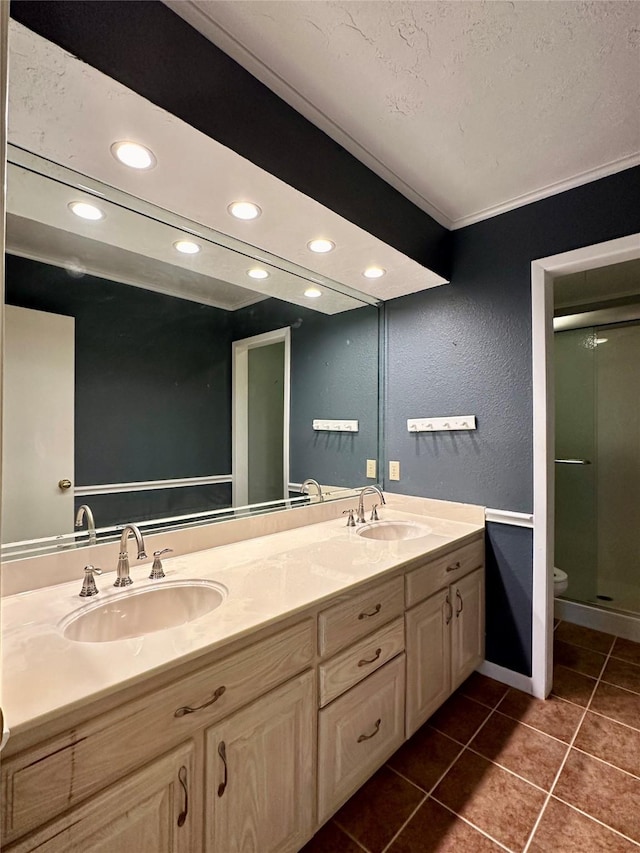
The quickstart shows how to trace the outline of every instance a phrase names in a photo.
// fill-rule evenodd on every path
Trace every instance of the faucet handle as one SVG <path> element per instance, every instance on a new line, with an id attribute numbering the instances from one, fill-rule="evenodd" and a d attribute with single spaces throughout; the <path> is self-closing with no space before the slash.
<path id="1" fill-rule="evenodd" d="M 91 597 L 99 593 L 99 591 L 95 583 L 94 574 L 101 575 L 103 570 L 92 565 L 88 565 L 84 567 L 84 578 L 82 588 L 79 594 L 80 597 Z"/>
<path id="2" fill-rule="evenodd" d="M 344 510 L 342 514 L 348 514 L 347 527 L 355 527 L 356 525 L 354 518 L 355 509 L 348 509 Z"/>
<path id="3" fill-rule="evenodd" d="M 375 521 L 379 520 L 379 516 L 377 510 L 379 504 L 373 504 L 370 519 L 371 521 Z"/>
<path id="4" fill-rule="evenodd" d="M 149 578 L 153 580 L 164 578 L 165 575 L 160 558 L 162 554 L 173 552 L 173 549 L 169 548 L 165 548 L 154 552 L 154 559 L 151 573 Z"/>

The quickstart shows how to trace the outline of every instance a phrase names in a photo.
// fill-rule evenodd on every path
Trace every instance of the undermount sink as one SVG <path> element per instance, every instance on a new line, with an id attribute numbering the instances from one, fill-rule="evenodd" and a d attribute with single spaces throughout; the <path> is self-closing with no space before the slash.
<path id="1" fill-rule="evenodd" d="M 62 621 L 59 626 L 65 638 L 76 642 L 98 643 L 115 641 L 138 637 L 191 622 L 217 608 L 225 600 L 228 590 L 221 584 L 204 580 L 185 580 L 181 581 L 166 581 L 139 589 L 129 589 L 102 602 L 98 601 L 76 610 Z"/>
<path id="2" fill-rule="evenodd" d="M 377 521 L 359 528 L 357 531 L 358 535 L 368 539 L 387 541 L 407 540 L 419 538 L 431 534 L 431 528 L 413 521 Z"/>

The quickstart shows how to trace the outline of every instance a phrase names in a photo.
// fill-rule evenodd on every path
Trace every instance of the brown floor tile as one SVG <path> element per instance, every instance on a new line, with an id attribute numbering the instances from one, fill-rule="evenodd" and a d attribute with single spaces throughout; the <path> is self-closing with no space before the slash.
<path id="1" fill-rule="evenodd" d="M 467 743 L 491 712 L 489 708 L 460 694 L 456 693 L 442 705 L 440 709 L 429 719 L 429 725 L 463 744 Z"/>
<path id="2" fill-rule="evenodd" d="M 372 853 L 380 853 L 393 837 L 424 797 L 422 792 L 388 768 L 384 766 L 367 782 L 358 791 L 340 810 L 335 816 L 335 822 Z"/>
<path id="3" fill-rule="evenodd" d="M 615 833 L 555 799 L 551 798 L 545 809 L 543 816 L 528 849 L 528 853 L 627 853 L 638 852 L 638 847 Z"/>
<path id="4" fill-rule="evenodd" d="M 613 658 L 610 658 L 602 676 L 602 680 L 635 692 L 640 694 L 640 667 L 629 662 Z"/>
<path id="5" fill-rule="evenodd" d="M 590 706 L 591 710 L 636 728 L 640 729 L 640 695 L 628 691 L 606 683 L 601 682 L 598 685 Z"/>
<path id="6" fill-rule="evenodd" d="M 554 642 L 554 661 L 555 663 L 589 676 L 597 678 L 600 674 L 606 658 L 603 654 L 556 640 Z"/>
<path id="7" fill-rule="evenodd" d="M 601 716 L 588 712 L 579 730 L 574 746 L 580 749 L 619 767 L 640 777 L 640 731 L 625 726 Z"/>
<path id="8" fill-rule="evenodd" d="M 498 853 L 503 849 L 477 831 L 439 804 L 429 799 L 420 808 L 398 837 L 389 848 L 389 853 L 460 853 L 464 851 L 476 853 Z"/>
<path id="9" fill-rule="evenodd" d="M 607 654 L 610 650 L 615 638 L 613 635 L 594 630 L 586 627 L 567 622 L 562 622 L 555 632 L 555 640 L 560 641 L 602 653 Z"/>
<path id="10" fill-rule="evenodd" d="M 424 725 L 395 753 L 388 763 L 388 765 L 427 792 L 431 789 L 456 758 L 461 748 L 460 744 L 428 726 Z"/>
<path id="11" fill-rule="evenodd" d="M 453 811 L 462 816 L 497 840 L 514 850 L 522 850 L 545 799 L 544 793 L 480 756 L 466 750 L 435 789 L 433 797 Z"/>
<path id="12" fill-rule="evenodd" d="M 636 841 L 640 841 L 640 780 L 633 777 L 596 759 L 572 749 L 566 762 L 554 791 L 554 795 L 617 830 Z"/>
<path id="13" fill-rule="evenodd" d="M 612 652 L 612 656 L 626 660 L 636 664 L 640 666 L 640 643 L 618 637 L 615 644 Z"/>
<path id="14" fill-rule="evenodd" d="M 493 679 L 476 672 L 475 672 L 458 688 L 458 692 L 463 695 L 489 707 L 494 708 L 504 696 L 508 690 L 508 686 Z"/>
<path id="15" fill-rule="evenodd" d="M 468 746 L 488 759 L 496 762 L 546 790 L 550 788 L 567 750 L 567 745 L 501 714 L 497 711 L 487 722 Z"/>
<path id="16" fill-rule="evenodd" d="M 346 835 L 338 826 L 331 821 L 323 826 L 317 834 L 301 849 L 300 853 L 362 853 L 363 848 Z"/>
<path id="17" fill-rule="evenodd" d="M 500 712 L 566 742 L 570 742 L 577 729 L 579 723 L 583 714 L 583 709 L 579 707 L 552 696 L 546 700 L 540 700 L 512 688 L 500 706 Z"/>
<path id="18" fill-rule="evenodd" d="M 553 681 L 552 694 L 578 705 L 586 707 L 592 695 L 597 683 L 596 679 L 592 678 L 559 665 L 555 665 L 553 672 Z"/>

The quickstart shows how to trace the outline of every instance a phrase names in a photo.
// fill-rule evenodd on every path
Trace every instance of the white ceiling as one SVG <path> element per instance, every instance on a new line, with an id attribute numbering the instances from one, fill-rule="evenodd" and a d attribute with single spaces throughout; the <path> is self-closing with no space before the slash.
<path id="1" fill-rule="evenodd" d="M 405 2 L 397 0 L 323 2 L 316 0 L 165 0 L 166 4 L 389 183 L 448 228 L 457 228 L 640 163 L 640 1 L 606 2 L 550 0 Z"/>
<path id="2" fill-rule="evenodd" d="M 183 217 L 179 228 L 194 222 L 244 242 L 247 254 L 263 259 L 269 254 L 306 269 L 375 299 L 387 299 L 445 283 L 444 279 L 192 127 L 14 21 L 10 25 L 9 143 Z M 124 167 L 109 152 L 112 142 L 125 139 L 139 142 L 154 150 L 158 165 L 144 173 Z M 263 209 L 260 218 L 243 223 L 227 214 L 227 205 L 237 200 L 253 200 Z M 321 307 L 287 291 L 281 298 L 331 313 L 353 307 L 353 301 L 335 293 L 332 304 Z M 336 249 L 325 256 L 308 251 L 307 241 L 323 236 L 336 242 Z M 113 245 L 136 252 L 136 237 L 121 227 Z M 381 279 L 368 280 L 361 273 L 369 265 L 379 265 L 387 271 Z M 233 277 L 224 279 L 238 286 L 246 275 L 246 257 L 242 259 Z M 36 204 L 29 213 L 20 209 L 17 199 L 12 212 L 21 217 L 38 219 L 37 187 Z M 204 252 L 192 262 L 194 272 L 204 273 L 209 255 Z M 276 296 L 281 295 L 251 281 L 250 290 Z M 216 259 L 208 273 L 221 278 L 223 270 Z M 53 211 L 43 224 L 58 227 Z M 223 302 L 227 296 L 217 291 L 212 304 Z M 150 252 L 155 259 L 169 263 L 167 255 Z M 272 260 L 283 272 L 287 266 Z M 194 281 L 197 290 L 203 282 Z"/>

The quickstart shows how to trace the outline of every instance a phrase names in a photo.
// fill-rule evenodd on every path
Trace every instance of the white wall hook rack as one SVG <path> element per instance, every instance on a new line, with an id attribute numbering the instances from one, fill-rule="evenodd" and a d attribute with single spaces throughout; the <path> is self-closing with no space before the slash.
<path id="1" fill-rule="evenodd" d="M 313 419 L 313 429 L 317 431 L 346 432 L 357 433 L 359 424 L 358 420 L 354 420 L 342 419 L 338 420 L 332 419 Z"/>
<path id="2" fill-rule="evenodd" d="M 442 431 L 465 430 L 476 430 L 476 416 L 470 415 L 465 416 L 457 416 L 434 418 L 420 418 L 407 420 L 407 430 L 412 433 Z"/>

